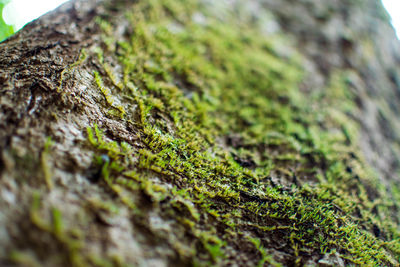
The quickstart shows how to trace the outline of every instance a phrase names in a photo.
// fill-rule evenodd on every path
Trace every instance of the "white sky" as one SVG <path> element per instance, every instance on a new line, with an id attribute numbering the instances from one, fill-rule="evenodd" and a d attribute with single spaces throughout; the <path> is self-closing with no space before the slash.
<path id="1" fill-rule="evenodd" d="M 63 3 L 68 1 L 66 0 L 13 0 L 6 5 L 3 11 L 3 17 L 6 23 L 15 26 L 17 31 L 21 28 L 27 23 L 37 18 L 43 14 L 49 11 L 54 9 Z"/>
<path id="2" fill-rule="evenodd" d="M 4 19 L 7 23 L 15 26 L 17 30 L 23 27 L 27 23 L 33 20 L 43 14 L 55 8 L 68 0 L 12 0 L 3 10 Z M 400 0 L 382 0 L 385 7 L 391 15 L 392 19 L 392 24 L 397 30 L 397 35 L 400 39 Z"/>
<path id="3" fill-rule="evenodd" d="M 390 14 L 392 19 L 392 23 L 396 30 L 398 38 L 400 39 L 400 0 L 382 0 L 383 4 Z"/>

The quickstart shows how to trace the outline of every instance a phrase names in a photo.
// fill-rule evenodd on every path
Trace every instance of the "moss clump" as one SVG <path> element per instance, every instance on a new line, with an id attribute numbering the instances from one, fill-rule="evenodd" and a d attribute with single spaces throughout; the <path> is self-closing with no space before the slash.
<path id="1" fill-rule="evenodd" d="M 51 138 L 48 138 L 46 141 L 44 148 L 41 154 L 41 164 L 43 171 L 43 175 L 45 179 L 46 184 L 49 190 L 50 190 L 53 188 L 53 184 L 51 170 L 49 166 L 48 165 L 49 151 L 52 144 Z"/>
<path id="2" fill-rule="evenodd" d="M 341 70 L 332 75 L 330 85 L 322 92 L 307 94 L 298 89 L 303 77 L 301 57 L 294 51 L 285 55 L 279 48 L 289 41 L 280 36 L 266 36 L 262 34 L 260 22 L 244 12 L 228 8 L 216 15 L 212 6 L 196 1 L 153 1 L 139 2 L 127 16 L 135 31 L 124 41 L 112 40 L 112 25 L 100 19 L 106 42 L 100 60 L 105 74 L 103 78 L 96 71 L 94 79 L 106 99 L 106 105 L 120 112 L 107 114 L 133 129 L 140 144 L 121 142 L 115 135 L 107 136 L 95 125 L 87 130 L 89 143 L 98 150 L 97 162 L 105 186 L 113 191 L 123 203 L 130 207 L 138 223 L 147 218 L 149 208 L 159 213 L 162 218 L 174 221 L 171 231 L 175 238 L 171 239 L 152 229 L 152 234 L 174 249 L 176 261 L 198 265 L 225 265 L 240 260 L 240 253 L 253 257 L 247 261 L 260 265 L 280 265 L 269 253 L 278 250 L 288 255 L 281 264 L 303 264 L 328 254 L 339 255 L 347 264 L 368 265 L 397 265 L 399 257 L 399 227 L 390 211 L 395 204 L 378 184 L 374 175 L 365 164 L 357 149 L 357 126 L 348 116 L 355 108 L 346 83 L 353 73 Z M 107 58 L 118 60 L 124 71 L 116 74 L 107 63 Z M 122 103 L 115 107 L 115 98 Z M 104 84 L 103 79 L 108 81 L 109 89 Z"/>

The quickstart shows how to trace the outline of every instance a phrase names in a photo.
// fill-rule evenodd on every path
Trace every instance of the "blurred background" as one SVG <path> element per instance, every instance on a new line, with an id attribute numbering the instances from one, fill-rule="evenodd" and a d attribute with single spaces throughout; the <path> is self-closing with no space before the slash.
<path id="1" fill-rule="evenodd" d="M 382 0 L 383 3 L 386 9 L 391 16 L 392 20 L 392 24 L 394 27 L 396 31 L 398 39 L 400 39 L 400 0 Z"/>
<path id="2" fill-rule="evenodd" d="M 37 18 L 45 13 L 54 9 L 63 3 L 69 0 L 0 0 L 0 42 L 20 29 L 29 22 Z M 400 0 L 382 0 L 383 3 L 386 9 L 391 16 L 393 25 L 397 32 L 398 39 L 400 36 Z"/>
<path id="3" fill-rule="evenodd" d="M 37 18 L 49 11 L 54 9 L 63 3 L 68 1 L 66 0 L 0 0 L 0 41 L 2 41 L 6 38 L 14 33 L 23 27 L 24 25 Z"/>

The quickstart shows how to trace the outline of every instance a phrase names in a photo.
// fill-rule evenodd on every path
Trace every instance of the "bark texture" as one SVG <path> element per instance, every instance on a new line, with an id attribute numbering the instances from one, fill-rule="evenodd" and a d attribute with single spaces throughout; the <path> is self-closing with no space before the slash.
<path id="1" fill-rule="evenodd" d="M 336 266 L 357 265 L 398 266 L 400 258 L 400 142 L 400 46 L 380 1 L 261 0 L 99 1 L 72 1 L 31 23 L 0 45 L 0 266 L 209 266 Z"/>

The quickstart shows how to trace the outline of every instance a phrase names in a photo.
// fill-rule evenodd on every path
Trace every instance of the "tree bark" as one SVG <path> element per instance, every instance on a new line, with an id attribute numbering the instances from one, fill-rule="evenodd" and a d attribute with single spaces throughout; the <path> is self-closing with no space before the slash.
<path id="1" fill-rule="evenodd" d="M 174 1 L 90 1 L 70 2 L 31 23 L 0 45 L 0 266 L 256 266 L 284 265 L 291 266 L 399 265 L 400 249 L 399 213 L 400 205 L 400 122 L 396 115 L 400 112 L 400 45 L 379 0 L 358 1 L 342 0 L 326 2 L 311 0 L 210 1 L 206 0 Z"/>

